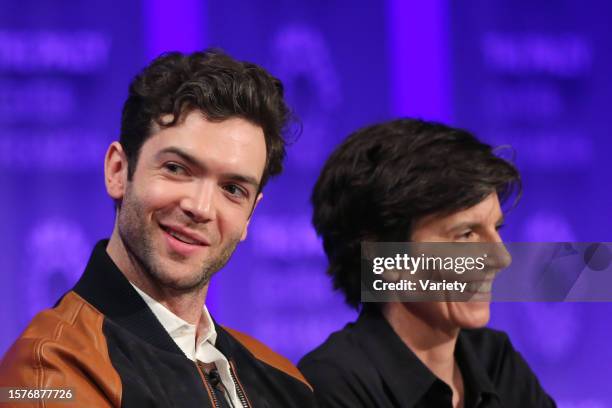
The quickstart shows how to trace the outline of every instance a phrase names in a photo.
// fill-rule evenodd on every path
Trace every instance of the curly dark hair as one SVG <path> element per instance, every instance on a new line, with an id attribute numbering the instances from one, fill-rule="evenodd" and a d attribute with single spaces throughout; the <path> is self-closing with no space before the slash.
<path id="1" fill-rule="evenodd" d="M 453 128 L 438 123 L 409 119 L 401 119 L 360 129 L 351 135 L 331 154 L 320 174 L 311 197 L 313 208 L 313 224 L 322 241 L 329 263 L 327 273 L 332 277 L 334 288 L 343 292 L 347 303 L 357 309 L 360 303 L 360 246 L 362 241 L 379 241 L 386 242 L 410 240 L 414 223 L 426 215 L 451 213 L 475 205 L 496 190 L 502 203 L 513 195 L 517 201 L 521 193 L 521 180 L 517 169 L 509 162 L 495 155 L 490 145 L 482 143 L 467 131 Z"/>
<path id="2" fill-rule="evenodd" d="M 282 83 L 259 66 L 251 63 L 238 61 L 219 50 L 207 50 L 190 54 L 175 52 L 163 54 L 154 60 L 137 75 L 130 84 L 128 97 L 123 106 L 120 141 L 128 159 L 128 179 L 132 178 L 138 159 L 141 146 L 154 133 L 155 125 L 164 128 L 174 126 L 193 110 L 198 110 L 210 121 L 221 121 L 234 117 L 241 117 L 261 127 L 264 133 L 266 146 L 266 163 L 260 186 L 260 191 L 270 177 L 281 173 L 285 154 L 285 144 L 284 133 L 288 125 L 290 113 L 285 101 Z M 161 120 L 167 114 L 173 115 L 169 121 Z"/>

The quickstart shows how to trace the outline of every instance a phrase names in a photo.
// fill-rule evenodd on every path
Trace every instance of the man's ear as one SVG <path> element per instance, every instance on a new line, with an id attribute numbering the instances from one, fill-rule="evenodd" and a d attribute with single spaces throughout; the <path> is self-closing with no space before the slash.
<path id="1" fill-rule="evenodd" d="M 261 192 L 260 192 L 257 197 L 250 215 L 245 225 L 243 232 L 241 236 L 240 241 L 244 241 L 245 240 L 247 236 L 247 232 L 249 224 L 254 212 L 256 207 L 263 197 L 263 193 Z"/>
<path id="2" fill-rule="evenodd" d="M 127 158 L 122 146 L 119 142 L 116 141 L 111 144 L 106 152 L 104 166 L 105 182 L 107 193 L 115 200 L 121 200 L 124 196 L 128 180 L 128 165 Z"/>

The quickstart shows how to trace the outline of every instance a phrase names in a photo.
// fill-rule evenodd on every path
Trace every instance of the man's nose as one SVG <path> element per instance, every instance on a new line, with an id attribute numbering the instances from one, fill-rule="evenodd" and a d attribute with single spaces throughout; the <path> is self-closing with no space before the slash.
<path id="1" fill-rule="evenodd" d="M 486 263 L 487 267 L 497 269 L 503 269 L 509 266 L 512 261 L 512 257 L 506 246 L 503 242 L 497 231 L 491 236 L 486 245 L 488 254 Z"/>
<path id="2" fill-rule="evenodd" d="M 192 219 L 197 222 L 204 222 L 209 221 L 215 218 L 215 199 L 216 183 L 211 180 L 205 180 L 194 184 L 192 187 L 182 199 L 180 203 L 181 209 Z"/>

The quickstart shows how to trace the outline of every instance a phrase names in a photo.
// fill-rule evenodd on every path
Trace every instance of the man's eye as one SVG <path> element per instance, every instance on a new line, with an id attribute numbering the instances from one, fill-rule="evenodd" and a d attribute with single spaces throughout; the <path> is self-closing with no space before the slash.
<path id="1" fill-rule="evenodd" d="M 466 231 L 460 234 L 460 239 L 469 239 L 473 238 L 475 234 L 474 233 L 472 230 L 468 230 L 470 231 Z"/>
<path id="2" fill-rule="evenodd" d="M 223 187 L 227 192 L 233 196 L 238 197 L 242 197 L 246 196 L 246 194 L 242 188 L 235 184 L 228 184 Z"/>
<path id="3" fill-rule="evenodd" d="M 186 169 L 182 166 L 178 164 L 174 163 L 167 163 L 164 165 L 164 169 L 168 172 L 175 175 L 181 175 L 186 173 Z"/>

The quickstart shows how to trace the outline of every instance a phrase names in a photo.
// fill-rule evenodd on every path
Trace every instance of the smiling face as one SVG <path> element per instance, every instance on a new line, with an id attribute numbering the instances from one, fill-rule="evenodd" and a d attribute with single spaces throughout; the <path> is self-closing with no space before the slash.
<path id="1" fill-rule="evenodd" d="M 413 228 L 412 241 L 419 242 L 461 242 L 498 243 L 502 242 L 499 232 L 503 222 L 503 218 L 497 194 L 492 193 L 479 203 L 471 207 L 445 216 L 433 215 L 422 218 Z M 490 316 L 490 304 L 488 297 L 480 298 L 476 301 L 420 302 L 404 303 L 405 307 L 431 325 L 445 329 L 466 328 L 476 328 L 486 325 Z M 510 264 L 510 257 L 503 245 L 495 246 L 497 253 L 490 255 L 487 262 L 487 268 L 496 272 Z M 480 288 L 490 288 L 492 277 L 490 282 L 480 282 Z M 494 272 L 488 276 L 494 276 Z"/>
<path id="2" fill-rule="evenodd" d="M 205 286 L 212 275 L 227 262 L 239 241 L 245 239 L 250 218 L 255 205 L 261 197 L 258 191 L 266 160 L 266 146 L 262 129 L 241 118 L 233 118 L 218 122 L 207 121 L 199 112 L 193 111 L 185 116 L 184 120 L 175 126 L 159 130 L 142 145 L 132 179 L 127 181 L 127 160 L 119 143 L 111 144 L 106 159 L 106 182 L 109 195 L 120 202 L 115 229 L 108 251 L 121 270 L 134 280 L 145 279 L 155 285 L 181 291 L 189 291 Z M 111 251 L 111 245 L 117 237 L 121 244 Z"/>

